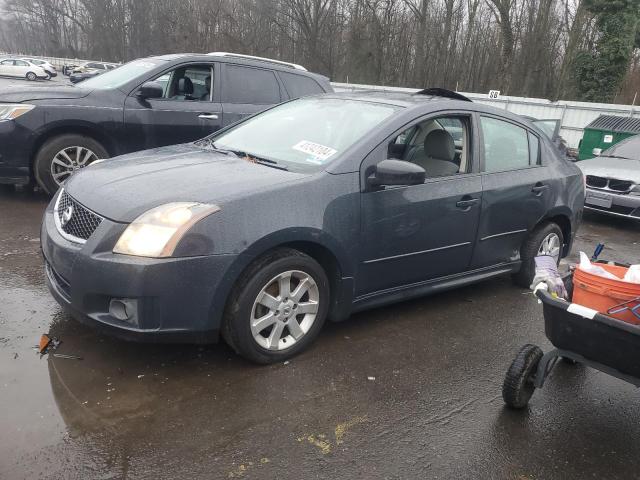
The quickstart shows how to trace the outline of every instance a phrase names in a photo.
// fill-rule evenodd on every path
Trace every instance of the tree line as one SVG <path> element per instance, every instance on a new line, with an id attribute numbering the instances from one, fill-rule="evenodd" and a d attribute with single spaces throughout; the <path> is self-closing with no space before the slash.
<path id="1" fill-rule="evenodd" d="M 0 0 L 0 50 L 25 54 L 85 58 L 124 62 L 136 58 L 160 53 L 226 51 L 263 56 L 300 63 L 339 82 L 418 87 L 435 86 L 478 93 L 496 88 L 509 95 L 605 102 L 631 102 L 640 86 L 639 32 L 640 0 L 151 0 L 4 0 Z"/>

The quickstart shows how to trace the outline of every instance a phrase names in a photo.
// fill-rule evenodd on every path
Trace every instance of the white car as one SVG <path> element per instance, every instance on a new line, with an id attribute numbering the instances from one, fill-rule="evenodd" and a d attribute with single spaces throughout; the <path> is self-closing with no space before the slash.
<path id="1" fill-rule="evenodd" d="M 55 67 L 50 63 L 44 60 L 39 59 L 25 58 L 20 59 L 26 61 L 42 68 L 48 73 L 50 78 L 57 77 L 57 71 Z"/>
<path id="2" fill-rule="evenodd" d="M 0 60 L 0 76 L 7 76 L 25 78 L 33 82 L 39 78 L 45 79 L 50 77 L 43 68 L 28 61 L 16 58 L 8 58 L 6 59 Z"/>
<path id="3" fill-rule="evenodd" d="M 85 73 L 98 72 L 103 73 L 104 71 L 111 70 L 119 66 L 119 65 L 111 63 L 101 62 L 86 62 L 72 69 L 72 73 Z"/>

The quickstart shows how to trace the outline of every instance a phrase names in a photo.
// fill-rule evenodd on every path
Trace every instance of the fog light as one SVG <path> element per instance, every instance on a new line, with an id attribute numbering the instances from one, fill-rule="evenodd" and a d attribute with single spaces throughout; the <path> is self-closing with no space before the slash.
<path id="1" fill-rule="evenodd" d="M 137 300 L 133 299 L 119 299 L 115 298 L 110 300 L 109 307 L 109 314 L 118 320 L 138 325 L 137 312 Z"/>

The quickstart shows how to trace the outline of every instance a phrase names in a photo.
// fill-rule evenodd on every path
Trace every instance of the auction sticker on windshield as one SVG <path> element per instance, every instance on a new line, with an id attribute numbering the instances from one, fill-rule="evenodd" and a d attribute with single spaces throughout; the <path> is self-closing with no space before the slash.
<path id="1" fill-rule="evenodd" d="M 337 153 L 337 150 L 323 145 L 308 141 L 302 140 L 292 147 L 295 150 L 311 155 L 318 160 L 325 161 L 336 153 Z"/>

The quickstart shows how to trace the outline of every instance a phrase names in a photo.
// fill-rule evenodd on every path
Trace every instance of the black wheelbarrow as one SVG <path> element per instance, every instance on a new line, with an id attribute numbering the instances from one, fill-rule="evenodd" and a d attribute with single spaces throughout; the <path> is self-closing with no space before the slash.
<path id="1" fill-rule="evenodd" d="M 536 388 L 542 388 L 547 378 L 560 359 L 573 363 L 579 363 L 598 370 L 640 387 L 640 326 L 621 321 L 591 309 L 556 298 L 545 291 L 539 289 L 536 294 L 543 304 L 546 335 L 555 348 L 545 354 L 538 346 L 527 344 L 518 353 L 507 371 L 503 386 L 503 398 L 507 406 L 516 409 L 524 408 L 528 403 Z"/>

